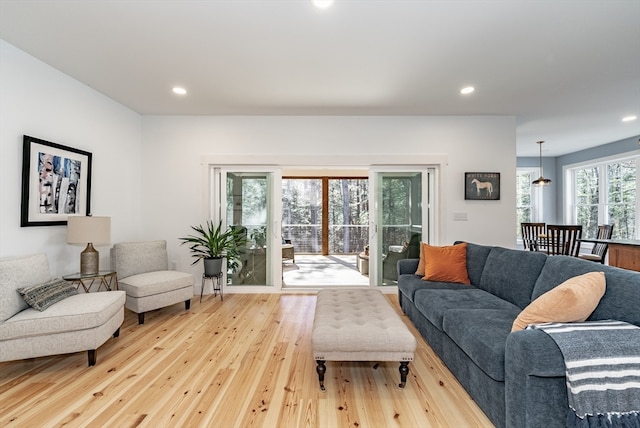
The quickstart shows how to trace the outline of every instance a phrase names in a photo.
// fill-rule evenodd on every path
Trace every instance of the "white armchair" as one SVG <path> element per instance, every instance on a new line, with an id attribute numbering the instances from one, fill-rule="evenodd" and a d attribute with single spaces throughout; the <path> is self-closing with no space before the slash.
<path id="1" fill-rule="evenodd" d="M 168 270 L 168 257 L 165 240 L 156 241 L 116 243 L 111 250 L 111 269 L 117 272 L 119 289 L 124 290 L 126 294 L 125 307 L 138 314 L 138 324 L 144 324 L 144 314 L 149 311 L 172 305 L 184 301 L 186 310 L 190 309 L 190 301 L 193 296 L 194 278 L 192 274 Z"/>

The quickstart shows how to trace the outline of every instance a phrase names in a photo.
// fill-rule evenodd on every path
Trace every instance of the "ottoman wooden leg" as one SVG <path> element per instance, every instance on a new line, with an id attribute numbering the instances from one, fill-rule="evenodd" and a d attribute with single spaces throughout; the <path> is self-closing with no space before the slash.
<path id="1" fill-rule="evenodd" d="M 325 361 L 323 360 L 316 360 L 317 364 L 316 371 L 317 371 L 320 385 L 321 392 L 326 390 L 324 384 L 324 377 L 326 370 Z"/>
<path id="2" fill-rule="evenodd" d="M 401 383 L 399 384 L 399 388 L 404 388 L 406 384 L 406 379 L 409 372 L 408 366 L 409 362 L 403 361 L 404 362 L 400 362 L 399 372 L 400 370 Z"/>

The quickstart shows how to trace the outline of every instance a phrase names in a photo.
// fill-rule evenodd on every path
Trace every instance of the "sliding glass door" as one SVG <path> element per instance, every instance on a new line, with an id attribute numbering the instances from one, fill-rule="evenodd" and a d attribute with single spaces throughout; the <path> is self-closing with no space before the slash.
<path id="1" fill-rule="evenodd" d="M 215 199 L 219 201 L 220 210 L 219 215 L 225 225 L 242 230 L 247 239 L 246 247 L 237 264 L 227 266 L 227 276 L 226 285 L 231 287 L 260 286 L 280 287 L 282 278 L 281 247 L 282 240 L 280 220 L 281 216 L 281 176 L 279 170 L 248 170 L 244 168 L 216 169 L 214 171 L 215 188 L 219 193 Z"/>
<path id="2" fill-rule="evenodd" d="M 366 179 L 329 179 L 320 196 L 316 188 L 311 196 L 306 186 L 301 187 L 302 194 L 294 198 L 290 195 L 294 180 L 282 180 L 281 169 L 265 167 L 212 167 L 210 211 L 214 223 L 222 219 L 223 225 L 241 229 L 247 238 L 245 251 L 237 264 L 227 266 L 224 286 L 239 292 L 251 292 L 283 289 L 282 240 L 295 238 L 295 263 L 299 263 L 297 255 L 312 254 L 348 253 L 354 257 L 365 253 L 367 242 L 369 249 L 367 268 L 370 286 L 396 285 L 398 274 L 396 266 L 399 259 L 419 257 L 420 242 L 432 242 L 438 237 L 434 235 L 434 206 L 436 169 L 424 167 L 370 167 L 368 184 Z M 308 206 L 316 215 L 305 221 L 299 220 L 298 212 Z M 319 210 L 318 202 L 325 198 L 332 201 L 335 209 Z M 287 204 L 289 209 L 295 206 L 298 217 L 292 214 L 283 216 L 283 203 Z M 366 278 L 363 264 L 359 273 Z"/>
<path id="3" fill-rule="evenodd" d="M 370 251 L 369 268 L 372 285 L 397 285 L 397 266 L 398 259 L 419 258 L 421 241 L 427 242 L 431 240 L 429 201 L 434 171 L 429 169 L 403 169 L 377 168 L 371 170 L 369 182 L 373 184 L 370 193 Z"/>

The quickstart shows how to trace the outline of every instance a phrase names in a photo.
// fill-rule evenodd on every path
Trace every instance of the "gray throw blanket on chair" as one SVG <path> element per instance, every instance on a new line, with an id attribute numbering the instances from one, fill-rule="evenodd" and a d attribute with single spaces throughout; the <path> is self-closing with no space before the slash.
<path id="1" fill-rule="evenodd" d="M 578 323 L 552 323 L 532 325 L 527 328 L 540 328 L 554 340 L 562 352 L 565 362 L 569 409 L 566 426 L 583 428 L 608 427 L 640 428 L 640 327 L 620 321 L 607 320 Z"/>

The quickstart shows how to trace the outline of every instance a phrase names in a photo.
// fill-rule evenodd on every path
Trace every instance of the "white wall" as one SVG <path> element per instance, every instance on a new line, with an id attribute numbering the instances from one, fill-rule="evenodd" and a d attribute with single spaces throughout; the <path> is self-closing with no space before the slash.
<path id="1" fill-rule="evenodd" d="M 274 158 L 306 157 L 313 162 L 314 156 L 325 159 L 328 154 L 339 162 L 342 156 L 390 155 L 404 155 L 408 164 L 414 163 L 417 156 L 444 155 L 448 160 L 442 171 L 440 244 L 450 244 L 456 240 L 465 240 L 478 243 L 514 247 L 516 224 L 515 195 L 515 118 L 510 116 L 438 116 L 434 117 L 402 116 L 377 117 L 365 116 L 216 116 L 144 116 L 143 121 L 143 181 L 142 208 L 145 237 L 167 239 L 173 259 L 177 261 L 178 269 L 187 269 L 189 258 L 187 249 L 178 245 L 177 237 L 187 235 L 190 225 L 201 223 L 207 210 L 203 203 L 203 158 L 229 157 L 235 155 L 251 155 L 256 163 L 265 158 L 270 164 Z M 464 201 L 464 172 L 501 172 L 501 201 Z M 453 213 L 468 213 L 468 222 L 453 221 Z"/>
<path id="2" fill-rule="evenodd" d="M 339 160 L 343 156 L 383 155 L 406 156 L 408 164 L 415 163 L 416 156 L 446 158 L 448 163 L 441 165 L 441 186 L 439 244 L 449 244 L 458 239 L 479 243 L 513 247 L 515 240 L 515 118 L 510 116 L 427 117 L 407 116 L 372 117 L 346 116 L 153 116 L 143 117 L 1 40 L 0 42 L 0 258 L 46 251 L 49 257 L 53 274 L 58 276 L 77 270 L 81 247 L 66 245 L 66 226 L 20 228 L 20 199 L 23 134 L 93 152 L 92 213 L 112 216 L 112 242 L 149 239 L 167 239 L 171 260 L 177 260 L 179 269 L 187 269 L 190 259 L 186 247 L 179 247 L 177 238 L 189 233 L 189 226 L 202 222 L 205 214 L 202 158 L 207 157 L 249 155 L 257 162 L 266 157 L 295 156 L 313 160 L 319 157 Z M 463 172 L 501 172 L 501 201 L 464 201 Z M 109 266 L 108 245 L 100 248 L 102 267 Z M 468 213 L 468 222 L 453 221 L 453 213 Z"/>
<path id="3" fill-rule="evenodd" d="M 79 270 L 79 254 L 84 247 L 66 245 L 66 226 L 32 227 L 20 228 L 22 152 L 22 139 L 24 134 L 91 152 L 93 157 L 92 192 L 91 205 L 93 214 L 112 216 L 112 242 L 138 238 L 140 229 L 141 161 L 141 116 L 79 82 L 41 62 L 0 39 L 0 257 L 10 257 L 41 252 L 47 253 L 53 275 L 58 276 Z M 109 267 L 108 246 L 99 246 L 101 268 Z"/>

